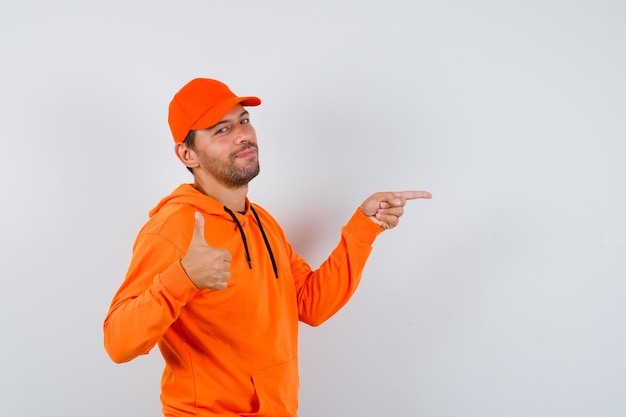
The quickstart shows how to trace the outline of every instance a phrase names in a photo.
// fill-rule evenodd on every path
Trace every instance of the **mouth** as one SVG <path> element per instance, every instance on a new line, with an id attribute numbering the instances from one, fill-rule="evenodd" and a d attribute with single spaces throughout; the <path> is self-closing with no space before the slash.
<path id="1" fill-rule="evenodd" d="M 253 147 L 249 147 L 237 153 L 233 156 L 237 159 L 243 159 L 258 155 L 257 154 L 257 149 Z"/>

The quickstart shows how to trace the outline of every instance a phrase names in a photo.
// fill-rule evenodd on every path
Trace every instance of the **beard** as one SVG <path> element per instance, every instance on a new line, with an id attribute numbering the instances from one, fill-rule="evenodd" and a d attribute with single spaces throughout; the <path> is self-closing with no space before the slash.
<path id="1" fill-rule="evenodd" d="M 230 154 L 229 153 L 227 160 L 222 160 L 208 155 L 202 152 L 199 155 L 202 165 L 206 167 L 207 171 L 218 181 L 228 188 L 238 188 L 246 185 L 260 173 L 260 167 L 258 159 L 258 147 L 253 144 L 249 144 Z M 253 161 L 245 161 L 245 166 L 239 166 L 236 155 L 250 148 L 257 149 L 257 155 Z"/>

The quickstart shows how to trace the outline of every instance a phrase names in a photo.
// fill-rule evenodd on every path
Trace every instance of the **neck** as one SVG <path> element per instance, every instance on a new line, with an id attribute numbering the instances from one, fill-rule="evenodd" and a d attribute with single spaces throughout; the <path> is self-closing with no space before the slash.
<path id="1" fill-rule="evenodd" d="M 206 195 L 210 196 L 232 210 L 237 211 L 244 211 L 246 207 L 245 206 L 248 189 L 248 185 L 247 184 L 243 186 L 235 188 L 229 188 L 214 181 L 203 181 L 196 177 L 194 183 L 194 188 Z"/>

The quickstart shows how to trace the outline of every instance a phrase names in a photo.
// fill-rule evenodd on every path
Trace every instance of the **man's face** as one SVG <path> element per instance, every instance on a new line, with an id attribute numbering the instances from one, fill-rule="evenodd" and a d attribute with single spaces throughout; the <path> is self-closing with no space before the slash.
<path id="1" fill-rule="evenodd" d="M 195 134 L 195 151 L 198 156 L 200 167 L 195 169 L 203 170 L 225 186 L 229 188 L 237 188 L 245 185 L 259 174 L 260 168 L 258 158 L 258 149 L 255 131 L 249 120 L 249 113 L 239 104 L 232 109 L 214 126 L 207 129 L 197 130 Z"/>

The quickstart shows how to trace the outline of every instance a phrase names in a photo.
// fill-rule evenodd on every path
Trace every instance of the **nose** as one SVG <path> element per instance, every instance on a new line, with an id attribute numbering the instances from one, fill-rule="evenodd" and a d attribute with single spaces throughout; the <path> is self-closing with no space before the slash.
<path id="1" fill-rule="evenodd" d="M 244 125 L 238 124 L 236 139 L 236 142 L 239 143 L 248 142 L 252 141 L 253 137 L 254 136 L 253 131 L 250 125 Z"/>

